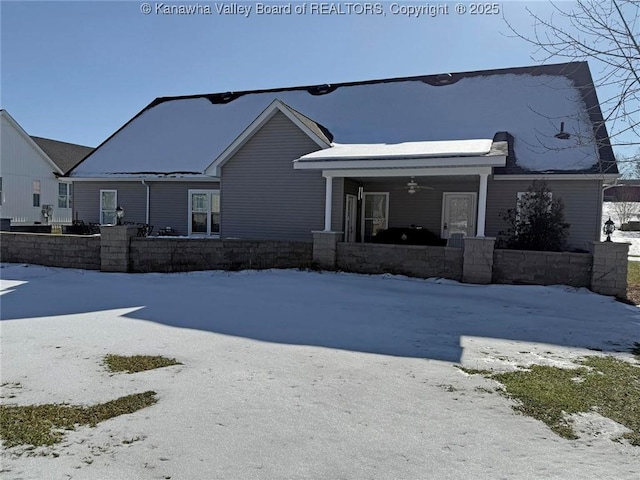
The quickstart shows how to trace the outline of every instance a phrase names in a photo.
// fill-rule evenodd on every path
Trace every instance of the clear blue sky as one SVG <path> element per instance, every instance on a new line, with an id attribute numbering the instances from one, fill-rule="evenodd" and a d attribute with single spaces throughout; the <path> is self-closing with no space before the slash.
<path id="1" fill-rule="evenodd" d="M 456 2 L 429 2 L 433 5 L 448 5 L 450 13 L 416 18 L 391 13 L 389 0 L 383 0 L 385 15 L 256 15 L 254 2 L 237 2 L 254 8 L 251 16 L 216 14 L 216 4 L 233 2 L 192 1 L 183 4 L 210 6 L 213 15 L 162 15 L 155 12 L 157 2 L 151 0 L 152 14 L 143 15 L 140 1 L 11 2 L 2 0 L 0 4 L 1 32 L 1 104 L 30 134 L 93 146 L 98 145 L 156 97 L 326 83 L 532 65 L 533 48 L 520 39 L 510 37 L 502 15 L 476 15 L 455 13 Z M 552 10 L 548 2 L 506 2 L 498 2 L 500 10 L 515 27 L 525 33 L 531 32 L 531 21 L 524 9 L 529 7 L 543 14 Z M 401 5 L 423 5 L 427 2 L 402 2 Z M 167 1 L 165 5 L 177 5 L 181 2 Z"/>

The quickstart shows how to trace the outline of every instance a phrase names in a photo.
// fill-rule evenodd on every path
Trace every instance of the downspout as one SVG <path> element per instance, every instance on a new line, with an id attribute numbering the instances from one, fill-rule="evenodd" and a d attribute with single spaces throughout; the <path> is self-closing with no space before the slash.
<path id="1" fill-rule="evenodd" d="M 141 180 L 142 186 L 143 184 L 146 188 L 146 213 L 145 222 L 148 226 L 149 224 L 149 220 L 150 204 L 149 206 L 150 198 L 150 187 L 146 182 L 145 184 L 145 180 Z"/>

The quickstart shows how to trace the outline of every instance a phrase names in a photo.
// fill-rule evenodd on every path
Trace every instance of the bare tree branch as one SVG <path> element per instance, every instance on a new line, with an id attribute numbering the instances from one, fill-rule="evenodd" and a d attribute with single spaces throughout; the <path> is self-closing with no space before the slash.
<path id="1" fill-rule="evenodd" d="M 595 83 L 598 88 L 606 87 L 616 91 L 615 95 L 600 101 L 604 117 L 608 127 L 611 143 L 617 146 L 638 144 L 640 137 L 640 43 L 638 39 L 638 27 L 640 23 L 640 0 L 577 0 L 569 6 L 552 2 L 553 11 L 546 19 L 529 8 L 525 9 L 533 21 L 532 32 L 526 33 L 519 31 L 503 16 L 505 22 L 512 34 L 536 47 L 532 60 L 544 63 L 560 58 L 576 61 L 597 60 L 603 69 L 595 75 Z M 632 134 L 629 138 L 620 138 L 619 144 L 612 140 Z"/>

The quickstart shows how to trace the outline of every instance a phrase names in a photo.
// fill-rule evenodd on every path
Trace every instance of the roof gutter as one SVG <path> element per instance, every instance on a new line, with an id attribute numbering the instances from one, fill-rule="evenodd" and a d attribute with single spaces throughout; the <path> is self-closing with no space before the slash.
<path id="1" fill-rule="evenodd" d="M 143 184 L 146 188 L 146 213 L 145 222 L 148 226 L 149 225 L 150 213 L 150 185 L 149 185 L 144 181 L 146 180 L 141 180 L 142 186 Z"/>

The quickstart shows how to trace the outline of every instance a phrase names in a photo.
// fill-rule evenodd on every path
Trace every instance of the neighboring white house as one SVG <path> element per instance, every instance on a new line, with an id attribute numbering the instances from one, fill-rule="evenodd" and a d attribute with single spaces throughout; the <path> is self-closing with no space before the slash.
<path id="1" fill-rule="evenodd" d="M 58 141 L 29 136 L 6 110 L 0 110 L 1 125 L 0 136 L 0 218 L 10 218 L 13 225 L 55 224 L 72 223 L 72 185 L 69 180 L 58 178 L 73 167 L 94 149 L 92 148 Z"/>

